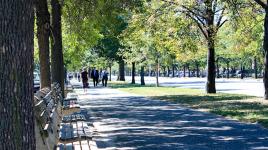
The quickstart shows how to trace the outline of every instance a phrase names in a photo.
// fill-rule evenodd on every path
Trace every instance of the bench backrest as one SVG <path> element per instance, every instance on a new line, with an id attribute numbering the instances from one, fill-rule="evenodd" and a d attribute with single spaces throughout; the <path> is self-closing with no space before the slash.
<path id="1" fill-rule="evenodd" d="M 60 124 L 62 113 L 62 109 L 61 102 L 63 101 L 61 91 L 59 84 L 53 84 L 51 88 L 51 90 L 46 89 L 48 88 L 42 89 L 35 94 L 34 102 L 35 104 L 34 111 L 35 109 L 36 127 L 36 131 L 37 149 L 45 149 L 52 150 L 57 145 L 58 139 L 58 135 Z"/>

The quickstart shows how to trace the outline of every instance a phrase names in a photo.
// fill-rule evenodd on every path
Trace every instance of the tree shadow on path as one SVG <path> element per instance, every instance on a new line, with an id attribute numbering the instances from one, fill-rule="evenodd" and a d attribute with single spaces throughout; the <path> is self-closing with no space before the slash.
<path id="1" fill-rule="evenodd" d="M 173 102 L 157 100 L 151 100 L 146 98 L 134 96 L 128 96 L 121 94 L 116 90 L 106 90 L 104 91 L 97 89 L 91 91 L 89 95 L 94 93 L 95 95 L 89 98 L 85 97 L 79 101 L 84 115 L 90 115 L 90 121 L 92 121 L 98 132 L 95 136 L 95 139 L 99 148 L 109 149 L 131 149 L 154 150 L 176 150 L 181 149 L 185 150 L 190 149 L 196 150 L 219 149 L 229 150 L 252 149 L 268 149 L 268 130 L 265 129 L 257 125 L 241 123 L 236 121 L 226 119 L 222 117 L 203 112 L 195 111 L 181 106 Z M 102 91 L 103 95 L 96 94 Z"/>

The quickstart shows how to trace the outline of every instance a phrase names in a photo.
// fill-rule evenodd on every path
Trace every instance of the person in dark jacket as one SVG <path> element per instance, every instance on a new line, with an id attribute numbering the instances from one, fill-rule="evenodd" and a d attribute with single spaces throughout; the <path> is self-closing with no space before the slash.
<path id="1" fill-rule="evenodd" d="M 93 80 L 93 84 L 95 88 L 98 84 L 99 76 L 99 74 L 98 69 L 97 71 L 95 67 L 94 67 L 91 73 L 91 77 Z"/>
<path id="2" fill-rule="evenodd" d="M 89 87 L 88 78 L 88 73 L 84 67 L 82 73 L 81 71 L 81 75 L 83 86 L 84 92 L 86 92 L 88 87 Z"/>
<path id="3" fill-rule="evenodd" d="M 108 72 L 105 70 L 104 69 L 101 73 L 102 81 L 102 85 L 106 87 L 107 87 L 108 76 Z"/>

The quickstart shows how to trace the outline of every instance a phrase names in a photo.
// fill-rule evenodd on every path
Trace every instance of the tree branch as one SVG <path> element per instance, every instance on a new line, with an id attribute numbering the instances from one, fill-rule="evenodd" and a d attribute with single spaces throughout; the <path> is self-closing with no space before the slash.
<path id="1" fill-rule="evenodd" d="M 227 19 L 225 20 L 220 24 L 219 25 L 218 27 L 217 25 L 217 30 L 223 26 L 225 22 L 229 21 Z"/>
<path id="2" fill-rule="evenodd" d="M 189 14 L 185 14 L 188 16 L 193 19 L 195 23 L 196 23 L 198 27 L 201 31 L 205 37 L 207 39 L 208 39 L 208 35 L 204 28 L 204 26 L 202 26 L 202 25 L 196 18 Z"/>
<path id="3" fill-rule="evenodd" d="M 217 0 L 214 0 L 213 7 L 213 11 L 215 15 L 216 11 L 216 10 L 218 6 Z"/>
<path id="4" fill-rule="evenodd" d="M 204 19 L 206 19 L 206 16 L 201 14 L 199 14 L 196 12 L 192 10 L 184 5 L 180 6 L 190 12 L 196 16 L 198 16 Z M 191 8 L 193 9 L 197 9 L 197 11 L 201 12 L 201 10 L 199 10 L 196 8 Z"/>
<path id="5" fill-rule="evenodd" d="M 194 18 L 193 17 L 197 19 L 203 26 L 206 26 L 206 24 L 204 20 L 206 20 L 206 17 L 203 15 L 197 13 L 193 11 L 189 8 L 185 7 L 187 6 L 181 6 L 187 11 L 182 11 L 182 13 L 189 14 L 193 14 L 191 15 L 192 17 L 190 18 Z"/>
<path id="6" fill-rule="evenodd" d="M 263 8 L 266 9 L 267 7 L 267 3 L 266 5 L 263 1 L 259 0 L 253 0 Z"/>
<path id="7" fill-rule="evenodd" d="M 227 20 L 226 18 L 222 23 L 222 20 L 224 16 L 224 14 L 225 8 L 223 8 L 220 16 L 217 22 L 216 27 L 217 31 Z"/>
<path id="8" fill-rule="evenodd" d="M 195 8 L 193 8 L 191 9 L 187 7 L 184 5 L 180 6 L 187 11 L 182 11 L 180 12 L 187 14 L 185 13 L 190 13 L 195 16 L 196 19 L 204 26 L 206 26 L 205 22 L 203 20 L 207 19 L 206 18 L 206 16 L 198 13 L 192 10 L 193 9 Z M 160 0 L 166 3 L 168 3 L 172 5 L 179 5 L 179 4 L 173 1 L 167 0 Z M 200 11 L 199 9 L 198 11 Z"/>

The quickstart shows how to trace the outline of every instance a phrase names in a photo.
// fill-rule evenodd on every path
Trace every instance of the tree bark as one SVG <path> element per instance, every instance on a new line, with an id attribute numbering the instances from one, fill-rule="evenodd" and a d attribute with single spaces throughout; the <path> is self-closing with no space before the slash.
<path id="1" fill-rule="evenodd" d="M 214 40 L 211 40 L 208 45 L 209 47 L 208 54 L 207 67 L 208 65 L 207 70 L 207 75 L 206 92 L 209 93 L 216 93 L 215 80 L 215 53 L 214 44 Z"/>
<path id="2" fill-rule="evenodd" d="M 230 72 L 229 61 L 227 61 L 227 78 L 228 80 L 230 76 Z"/>
<path id="3" fill-rule="evenodd" d="M 132 82 L 130 83 L 135 84 L 135 71 L 136 73 L 135 68 L 135 62 L 132 62 Z"/>
<path id="4" fill-rule="evenodd" d="M 152 73 L 151 69 L 151 65 L 149 65 L 149 76 L 150 78 Z"/>
<path id="5" fill-rule="evenodd" d="M 196 77 L 200 77 L 199 74 L 199 65 L 197 61 L 196 63 Z"/>
<path id="6" fill-rule="evenodd" d="M 35 129 L 33 105 L 33 66 L 34 68 L 33 56 L 34 42 L 33 44 L 34 34 L 34 11 L 33 0 L 2 0 L 0 3 L 0 66 L 0 137 L 0 150 L 35 150 Z"/>
<path id="7" fill-rule="evenodd" d="M 264 27 L 264 41 L 263 45 L 264 51 L 264 75 L 263 79 L 265 92 L 264 95 L 264 99 L 267 100 L 268 100 L 268 8 L 266 8 L 265 12 Z"/>
<path id="8" fill-rule="evenodd" d="M 217 68 L 216 66 L 217 70 L 217 78 L 220 78 L 219 67 L 219 59 L 216 60 L 216 64 Z"/>
<path id="9" fill-rule="evenodd" d="M 125 81 L 125 66 L 124 68 L 125 64 L 125 63 L 123 59 L 119 61 L 119 70 L 118 81 Z"/>
<path id="10" fill-rule="evenodd" d="M 167 77 L 170 77 L 169 73 L 170 75 L 170 67 L 168 65 L 167 69 L 168 69 L 167 73 Z"/>
<path id="11" fill-rule="evenodd" d="M 207 25 L 208 25 L 207 32 L 207 43 L 208 47 L 207 64 L 207 75 L 206 92 L 209 93 L 216 93 L 215 80 L 215 74 L 216 76 L 215 68 L 215 39 L 216 33 L 214 25 L 214 18 L 213 9 L 212 11 L 213 6 L 212 1 L 208 1 L 208 0 L 204 3 L 206 3 Z"/>
<path id="12" fill-rule="evenodd" d="M 241 71 L 241 75 L 240 78 L 243 79 L 244 77 L 244 69 L 242 63 L 241 64 L 241 69 L 240 67 Z"/>
<path id="13" fill-rule="evenodd" d="M 172 76 L 174 79 L 175 75 L 175 66 L 176 65 L 172 64 Z"/>
<path id="14" fill-rule="evenodd" d="M 186 77 L 186 65 L 183 65 L 183 77 Z"/>
<path id="15" fill-rule="evenodd" d="M 141 66 L 141 74 L 140 72 L 141 80 L 141 85 L 145 85 L 144 74 L 144 66 Z"/>
<path id="16" fill-rule="evenodd" d="M 60 84 L 61 88 L 61 90 L 64 91 L 64 66 L 63 57 L 62 42 L 62 38 L 61 19 L 61 6 L 59 2 L 59 0 L 51 0 L 52 12 L 52 31 L 53 39 L 51 43 L 52 43 L 51 56 L 51 62 L 52 78 L 52 82 L 56 82 Z M 62 93 L 63 98 L 64 96 L 64 92 L 63 92 Z"/>
<path id="17" fill-rule="evenodd" d="M 159 58 L 157 58 L 156 65 L 156 87 L 159 87 Z"/>
<path id="18" fill-rule="evenodd" d="M 254 76 L 256 80 L 258 77 L 258 73 L 257 64 L 257 60 L 255 56 L 253 61 L 254 63 Z"/>
<path id="19" fill-rule="evenodd" d="M 164 67 L 163 73 L 164 71 L 164 77 L 166 77 L 166 67 L 164 65 L 163 69 Z"/>
<path id="20" fill-rule="evenodd" d="M 112 67 L 110 63 L 109 68 L 109 81 L 111 81 L 112 71 Z"/>
<path id="21" fill-rule="evenodd" d="M 190 65 L 188 63 L 187 67 L 188 71 L 188 76 L 190 79 Z"/>
<path id="22" fill-rule="evenodd" d="M 36 7 L 37 25 L 37 33 L 39 52 L 40 67 L 41 83 L 41 88 L 49 87 L 50 89 L 51 85 L 50 66 L 49 46 L 50 25 L 50 15 L 48 11 L 48 7 L 47 0 L 40 0 L 36 3 Z"/>

